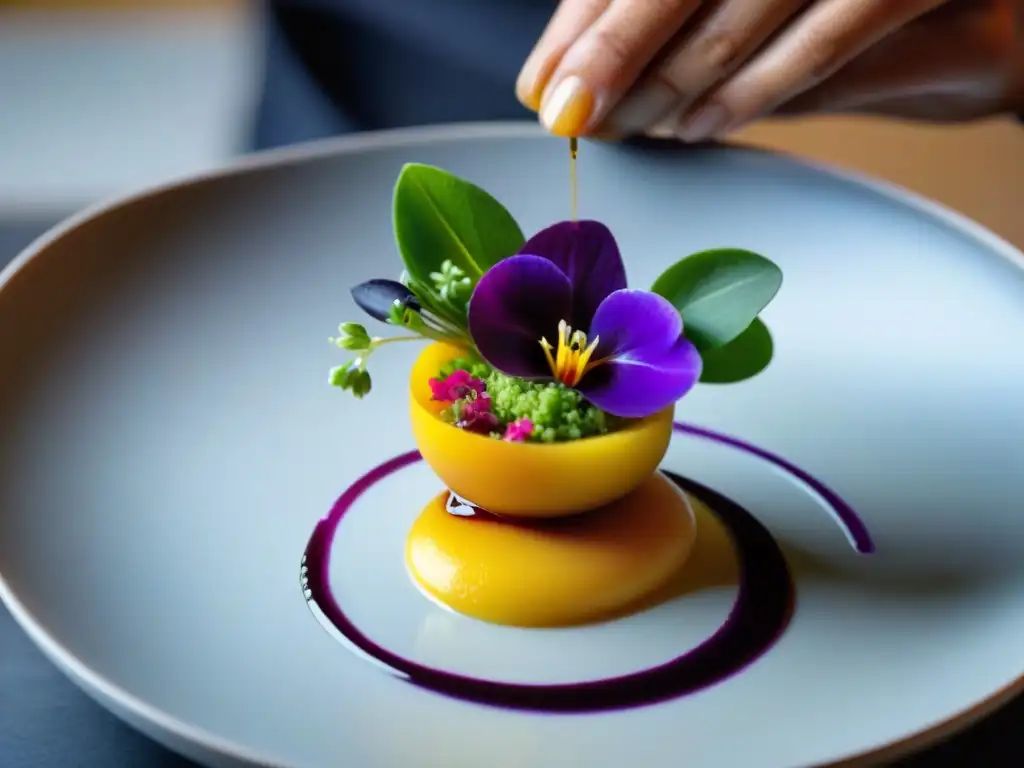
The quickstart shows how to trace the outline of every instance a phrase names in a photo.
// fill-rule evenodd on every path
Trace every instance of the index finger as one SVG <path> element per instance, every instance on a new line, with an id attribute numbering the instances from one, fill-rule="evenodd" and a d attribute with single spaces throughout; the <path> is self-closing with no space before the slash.
<path id="1" fill-rule="evenodd" d="M 552 133 L 565 136 L 583 135 L 599 124 L 605 115 L 635 82 L 651 61 L 701 5 L 701 0 L 613 0 L 565 49 L 544 88 L 540 112 L 541 121 Z M 536 55 L 541 62 L 548 60 L 550 52 L 539 44 Z M 558 10 L 577 4 L 572 0 L 566 0 Z M 576 0 L 591 5 L 594 0 Z"/>
<path id="2" fill-rule="evenodd" d="M 517 96 L 524 105 L 536 112 L 540 112 L 543 93 L 554 71 L 571 45 L 597 20 L 610 4 L 612 0 L 562 0 L 524 64 L 517 79 L 516 88 Z"/>

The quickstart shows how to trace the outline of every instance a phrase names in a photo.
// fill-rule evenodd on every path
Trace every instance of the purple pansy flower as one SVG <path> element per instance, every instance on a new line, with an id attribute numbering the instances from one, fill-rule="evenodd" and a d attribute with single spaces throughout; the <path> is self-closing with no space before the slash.
<path id="1" fill-rule="evenodd" d="M 641 418 L 657 412 L 683 397 L 699 379 L 702 365 L 698 351 L 683 335 L 682 317 L 676 308 L 660 295 L 627 288 L 624 266 L 616 243 L 608 228 L 594 220 L 554 224 L 531 238 L 518 254 L 498 262 L 479 279 L 470 302 L 468 314 L 470 334 L 480 354 L 489 364 L 508 375 L 530 379 L 553 379 L 575 389 L 597 407 L 618 417 Z"/>

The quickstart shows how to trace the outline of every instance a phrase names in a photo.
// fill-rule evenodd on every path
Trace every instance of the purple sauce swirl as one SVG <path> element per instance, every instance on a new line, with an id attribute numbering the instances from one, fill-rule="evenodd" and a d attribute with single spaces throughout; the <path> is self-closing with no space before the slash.
<path id="1" fill-rule="evenodd" d="M 411 451 L 387 461 L 361 477 L 346 490 L 312 534 L 301 562 L 300 582 L 307 601 L 318 609 L 313 614 L 339 632 L 348 642 L 411 684 L 432 692 L 484 705 L 551 713 L 588 713 L 643 706 L 691 694 L 727 679 L 761 657 L 775 644 L 787 627 L 796 602 L 792 579 L 782 552 L 766 528 L 737 503 L 704 486 L 669 472 L 664 473 L 683 490 L 699 498 L 721 520 L 734 542 L 740 567 L 739 593 L 727 619 L 714 634 L 698 646 L 661 665 L 613 678 L 565 684 L 518 684 L 471 677 L 429 667 L 404 658 L 371 641 L 350 620 L 331 592 L 328 575 L 330 551 L 341 521 L 356 500 L 374 484 L 422 459 L 417 451 Z M 831 509 L 857 551 L 866 554 L 875 549 L 867 529 L 851 507 L 823 483 L 781 457 L 737 439 L 699 427 L 675 423 L 675 431 L 734 447 L 774 465 L 816 493 Z"/>

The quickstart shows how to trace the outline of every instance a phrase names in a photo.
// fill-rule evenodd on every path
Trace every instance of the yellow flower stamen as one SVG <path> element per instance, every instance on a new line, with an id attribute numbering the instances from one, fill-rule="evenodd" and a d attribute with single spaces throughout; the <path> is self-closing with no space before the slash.
<path id="1" fill-rule="evenodd" d="M 557 349 L 544 337 L 539 342 L 543 349 L 554 378 L 570 388 L 576 386 L 585 374 L 601 362 L 601 360 L 591 360 L 599 342 L 599 336 L 589 342 L 585 333 L 578 330 L 573 330 L 564 320 L 559 323 Z M 554 348 L 555 354 L 551 355 Z"/>

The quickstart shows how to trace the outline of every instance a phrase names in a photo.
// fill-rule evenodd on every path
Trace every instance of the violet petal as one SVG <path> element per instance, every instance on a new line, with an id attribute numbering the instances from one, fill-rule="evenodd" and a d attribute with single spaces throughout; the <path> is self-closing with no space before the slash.
<path id="1" fill-rule="evenodd" d="M 420 307 L 416 297 L 410 289 L 398 281 L 385 279 L 374 279 L 356 286 L 351 290 L 351 294 L 356 304 L 374 319 L 384 322 L 388 321 L 391 310 L 396 301 L 404 308 L 419 311 Z"/>
<path id="2" fill-rule="evenodd" d="M 600 337 L 594 358 L 608 360 L 589 372 L 576 388 L 599 409 L 620 417 L 639 418 L 653 414 L 672 404 L 685 395 L 699 380 L 702 364 L 698 350 L 682 335 L 683 325 L 679 311 L 661 296 L 641 290 L 620 290 L 610 295 L 598 308 L 590 329 L 590 338 Z"/>
<path id="3" fill-rule="evenodd" d="M 569 280 L 555 264 L 544 258 L 532 255 L 516 255 L 498 262 L 479 279 L 469 303 L 468 316 L 470 335 L 482 357 L 492 366 L 505 374 L 526 378 L 543 378 L 551 376 L 551 371 L 539 342 L 544 338 L 557 347 L 559 321 L 567 317 L 571 308 L 572 292 Z"/>
<path id="4" fill-rule="evenodd" d="M 573 290 L 573 305 L 571 314 L 564 318 L 573 328 L 587 331 L 598 306 L 610 293 L 627 287 L 625 268 L 616 242 L 610 230 L 600 222 L 587 220 L 557 223 L 539 232 L 529 239 L 520 250 L 520 254 L 531 254 L 541 256 L 555 263 L 569 279 Z"/>

